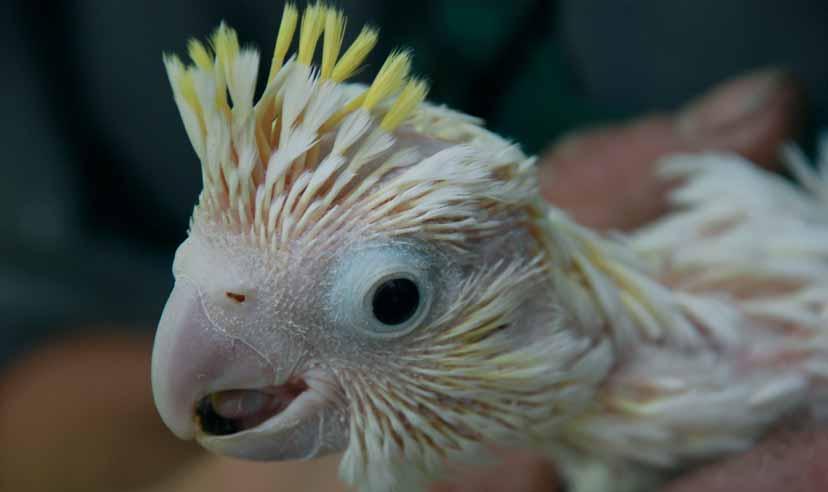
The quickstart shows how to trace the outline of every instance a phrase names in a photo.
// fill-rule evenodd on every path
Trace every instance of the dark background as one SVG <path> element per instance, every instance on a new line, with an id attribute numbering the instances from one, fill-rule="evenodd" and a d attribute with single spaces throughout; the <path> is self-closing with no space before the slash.
<path id="1" fill-rule="evenodd" d="M 188 37 L 205 37 L 224 19 L 239 31 L 242 42 L 257 45 L 268 60 L 281 12 L 280 1 L 132 1 L 80 0 L 57 2 L 6 2 L 0 11 L 3 62 L 2 175 L 0 179 L 0 366 L 54 335 L 106 326 L 105 330 L 153 330 L 172 282 L 170 267 L 174 249 L 185 236 L 188 218 L 200 187 L 199 166 L 184 133 L 161 62 L 161 52 L 183 52 Z M 381 40 L 361 79 L 372 73 L 391 49 L 404 45 L 415 49 L 415 70 L 431 80 L 431 99 L 484 118 L 493 129 L 517 141 L 529 152 L 538 152 L 566 131 L 645 113 L 671 109 L 719 81 L 756 68 L 773 65 L 790 68 L 802 81 L 810 97 L 806 142 L 828 118 L 828 3 L 823 0 L 639 1 L 567 0 L 466 1 L 458 0 L 401 2 L 340 0 L 350 20 L 349 40 L 365 21 L 381 27 Z"/>

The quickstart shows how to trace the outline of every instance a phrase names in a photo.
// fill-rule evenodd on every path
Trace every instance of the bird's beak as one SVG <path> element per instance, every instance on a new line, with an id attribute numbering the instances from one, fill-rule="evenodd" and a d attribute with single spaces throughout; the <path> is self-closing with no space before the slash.
<path id="1" fill-rule="evenodd" d="M 231 336 L 211 321 L 196 284 L 185 277 L 179 277 L 162 314 L 155 341 L 152 359 L 152 381 L 155 403 L 164 422 L 181 439 L 196 439 L 202 446 L 216 453 L 254 460 L 273 460 L 309 458 L 342 449 L 348 436 L 343 417 L 331 403 L 331 380 L 323 371 L 313 369 L 292 376 L 277 368 L 249 344 L 237 336 Z"/>
<path id="2" fill-rule="evenodd" d="M 162 314 L 155 340 L 152 358 L 152 384 L 155 403 L 163 421 L 181 439 L 192 439 L 198 431 L 197 406 L 206 396 L 224 390 L 266 387 L 274 381 L 273 367 L 251 347 L 225 333 L 208 318 L 196 286 L 185 278 L 180 278 L 176 283 Z"/>

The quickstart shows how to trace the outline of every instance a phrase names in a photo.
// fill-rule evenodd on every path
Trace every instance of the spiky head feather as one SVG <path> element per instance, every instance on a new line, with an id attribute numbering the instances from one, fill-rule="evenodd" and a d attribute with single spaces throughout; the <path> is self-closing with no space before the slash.
<path id="1" fill-rule="evenodd" d="M 203 188 L 193 221 L 216 224 L 275 250 L 299 238 L 309 241 L 330 236 L 330 232 L 346 226 L 351 216 L 360 215 L 377 232 L 401 234 L 415 231 L 461 246 L 467 238 L 497 234 L 498 221 L 481 220 L 480 210 L 486 210 L 491 217 L 524 209 L 535 195 L 531 160 L 507 142 L 481 128 L 475 119 L 424 102 L 428 84 L 410 75 L 411 56 L 405 51 L 390 54 L 368 87 L 345 83 L 358 69 L 377 41 L 377 31 L 365 27 L 340 57 L 347 22 L 341 11 L 319 4 L 309 6 L 300 17 L 296 8 L 289 4 L 285 7 L 266 86 L 256 103 L 254 97 L 260 55 L 253 49 L 240 47 L 236 32 L 222 24 L 212 36 L 210 49 L 194 39 L 188 44 L 192 65 L 186 66 L 175 56 L 165 56 L 165 63 L 186 131 L 202 164 Z M 285 60 L 297 27 L 299 32 L 297 53 Z M 321 62 L 316 66 L 313 58 L 321 37 Z"/>

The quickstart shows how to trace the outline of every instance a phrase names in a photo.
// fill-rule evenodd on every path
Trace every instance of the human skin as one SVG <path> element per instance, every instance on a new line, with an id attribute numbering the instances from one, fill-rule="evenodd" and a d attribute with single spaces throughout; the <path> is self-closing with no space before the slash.
<path id="1" fill-rule="evenodd" d="M 346 490 L 336 478 L 337 456 L 304 463 L 248 463 L 204 454 L 193 445 L 175 440 L 163 427 L 153 408 L 148 374 L 151 341 L 148 337 L 92 336 L 59 342 L 30 354 L 0 376 L 0 394 L 7 395 L 0 414 L 0 490 L 24 491 L 141 489 L 145 492 L 246 490 L 252 492 L 272 492 L 280 490 L 333 491 Z M 743 154 L 761 166 L 774 167 L 778 145 L 796 133 L 802 98 L 796 83 L 782 71 L 766 70 L 723 84 L 674 113 L 651 114 L 626 123 L 578 132 L 560 140 L 541 156 L 541 194 L 585 224 L 602 230 L 631 229 L 665 212 L 668 186 L 651 173 L 656 160 L 665 154 L 702 150 L 729 150 Z M 735 490 L 775 491 L 782 488 L 802 492 L 824 490 L 828 480 L 828 458 L 828 431 L 809 426 L 794 429 L 783 427 L 750 452 L 692 472 L 666 487 L 667 492 Z M 524 451 L 502 450 L 503 463 L 490 467 L 474 467 L 462 471 L 454 482 L 434 484 L 432 492 L 498 491 L 549 492 L 558 488 L 553 464 Z"/>

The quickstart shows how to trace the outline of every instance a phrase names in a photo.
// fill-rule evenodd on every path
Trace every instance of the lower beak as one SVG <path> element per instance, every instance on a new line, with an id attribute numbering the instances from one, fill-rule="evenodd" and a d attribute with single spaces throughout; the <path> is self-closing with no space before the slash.
<path id="1" fill-rule="evenodd" d="M 251 347 L 225 333 L 209 319 L 202 303 L 200 294 L 193 282 L 179 278 L 165 306 L 156 335 L 152 357 L 152 384 L 155 403 L 162 419 L 175 435 L 183 439 L 192 439 L 196 433 L 196 406 L 201 399 L 209 394 L 231 388 L 237 389 L 263 387 L 274 382 L 274 371 L 272 365 Z"/>

